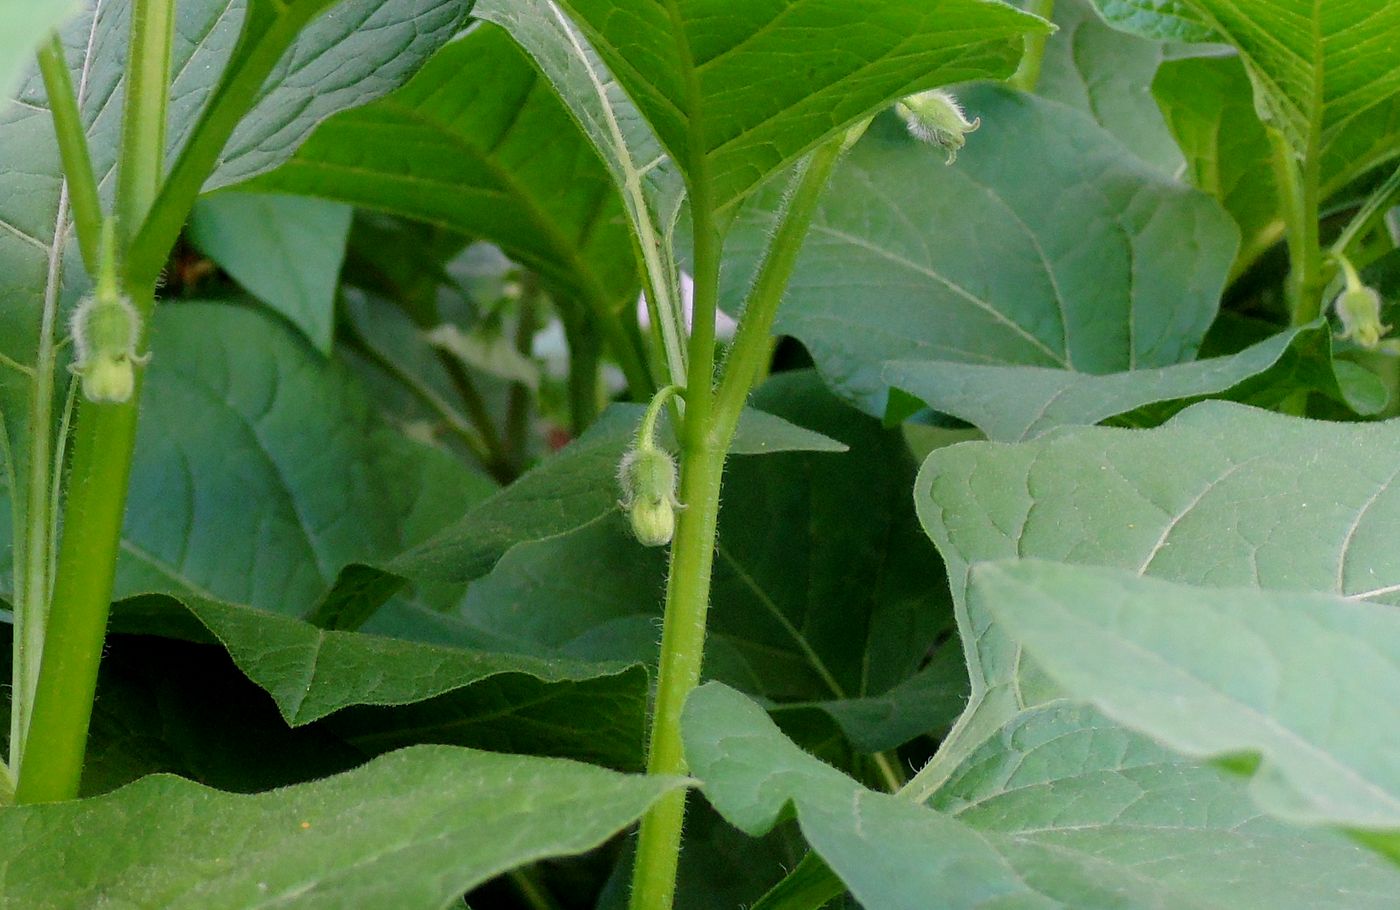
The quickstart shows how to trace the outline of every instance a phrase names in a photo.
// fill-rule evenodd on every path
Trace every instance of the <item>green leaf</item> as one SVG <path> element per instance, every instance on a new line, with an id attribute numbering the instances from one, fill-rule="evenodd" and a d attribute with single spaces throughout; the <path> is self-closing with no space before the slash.
<path id="1" fill-rule="evenodd" d="M 425 741 L 572 757 L 630 770 L 642 768 L 648 679 L 641 664 L 604 663 L 469 650 L 460 646 L 467 630 L 458 631 L 458 641 L 433 644 L 320 628 L 312 624 L 239 605 L 187 595 L 178 600 L 145 598 L 116 605 L 113 622 L 117 629 L 213 640 L 225 648 L 239 670 L 271 696 L 286 723 L 296 728 L 331 717 L 323 726 L 369 754 Z M 438 626 L 440 641 L 453 624 L 445 616 Z M 191 628 L 185 620 L 185 610 L 198 624 Z"/>
<path id="2" fill-rule="evenodd" d="M 607 65 L 690 181 L 704 180 L 718 210 L 732 206 L 757 185 L 827 137 L 901 96 L 926 88 L 975 78 L 1008 76 L 1019 59 L 1021 34 L 1044 30 L 1043 23 L 1004 4 L 982 0 L 857 0 L 834 6 L 821 0 L 717 6 L 700 0 L 563 0 Z"/>
<path id="3" fill-rule="evenodd" d="M 387 561 L 455 521 L 495 487 L 446 453 L 409 440 L 387 426 L 342 365 L 322 359 L 290 328 L 253 309 L 224 304 L 182 303 L 161 307 L 151 325 L 154 346 L 133 467 L 116 596 L 159 592 L 229 601 L 284 615 L 308 615 L 348 564 Z"/>
<path id="4" fill-rule="evenodd" d="M 1158 40 L 1185 42 L 1207 42 L 1218 40 L 1218 36 L 1190 0 L 1094 0 L 1109 22 L 1130 32 Z"/>
<path id="5" fill-rule="evenodd" d="M 761 834 L 791 810 L 812 847 L 842 879 L 857 901 L 872 910 L 926 908 L 932 894 L 940 907 L 1110 908 L 1147 906 L 1205 908 L 1385 907 L 1400 873 L 1332 833 L 1292 829 L 1259 815 L 1238 782 L 1220 771 L 1182 760 L 1144 738 L 1114 726 L 1091 711 L 1061 702 L 1027 714 L 1001 730 L 954 772 L 929 804 L 871 791 L 804 753 L 784 738 L 756 704 L 713 682 L 692 695 L 685 712 L 686 756 L 708 799 L 728 820 L 750 834 Z"/>
<path id="6" fill-rule="evenodd" d="M 1057 0 L 1053 21 L 1059 29 L 1047 43 L 1035 93 L 1086 113 L 1138 157 L 1170 176 L 1180 172 L 1183 155 L 1163 121 L 1163 112 L 1147 91 L 1164 58 L 1164 46 L 1113 30 L 1102 21 L 1089 0 Z"/>
<path id="7" fill-rule="evenodd" d="M 1020 710 L 1058 696 L 1059 692 L 983 609 L 975 609 L 965 596 L 969 567 L 977 562 L 1013 558 L 1036 558 L 1121 569 L 1206 587 L 1239 586 L 1331 593 L 1356 599 L 1396 603 L 1400 569 L 1388 529 L 1400 506 L 1391 486 L 1399 467 L 1395 424 L 1340 424 L 1305 421 L 1222 402 L 1205 402 L 1186 409 L 1162 427 L 1147 432 L 1098 428 L 1063 430 L 1017 446 L 975 442 L 935 451 L 924 464 L 914 493 L 920 517 L 947 563 L 972 684 L 972 705 L 929 776 L 935 778 L 973 742 Z"/>
<path id="8" fill-rule="evenodd" d="M 6 28 L 0 36 L 0 97 L 7 97 L 22 72 L 33 65 L 33 55 L 37 47 L 47 38 L 51 31 L 58 28 L 82 9 L 80 0 L 57 2 L 53 0 L 11 0 L 6 6 L 5 14 Z"/>
<path id="9" fill-rule="evenodd" d="M 546 81 L 501 28 L 483 22 L 443 49 L 403 88 L 378 102 L 328 120 L 289 163 L 254 184 L 260 190 L 314 194 L 427 221 L 490 240 L 539 274 L 566 298 L 611 311 L 631 302 L 637 282 L 631 244 L 618 197 L 607 171 Z"/>
<path id="10" fill-rule="evenodd" d="M 1376 380 L 1358 386 L 1334 372 L 1330 328 L 1323 322 L 1284 332 L 1232 355 L 1165 367 L 1101 375 L 1032 367 L 1007 367 L 932 361 L 901 361 L 886 365 L 885 382 L 920 399 L 936 410 L 970 422 L 995 441 L 1012 442 L 1033 438 L 1061 426 L 1090 425 L 1116 417 L 1129 424 L 1157 423 L 1196 400 L 1214 396 L 1276 406 L 1300 388 L 1318 390 L 1364 414 L 1378 413 L 1386 404 L 1387 390 Z"/>
<path id="11" fill-rule="evenodd" d="M 1188 756 L 1205 759 L 1251 756 L 1259 760 L 1250 791 L 1265 810 L 1292 822 L 1400 832 L 1400 761 L 1389 743 L 1400 718 L 1400 616 L 1393 607 L 1320 594 L 1174 584 L 1119 570 L 1031 561 L 986 563 L 973 568 L 968 600 L 990 613 L 1069 694 L 1089 701 L 1111 717 Z"/>
<path id="12" fill-rule="evenodd" d="M 1159 68 L 1151 90 L 1185 156 L 1190 182 L 1219 200 L 1239 225 L 1242 237 L 1240 255 L 1232 272 L 1237 276 L 1284 236 L 1284 224 L 1274 178 L 1273 153 L 1265 128 L 1258 118 L 1247 73 L 1237 57 L 1196 57 L 1168 61 Z"/>
<path id="13" fill-rule="evenodd" d="M 351 208 L 335 202 L 246 193 L 223 193 L 200 199 L 193 210 L 188 235 L 191 242 L 234 278 L 244 289 L 297 326 L 323 354 L 329 354 L 332 342 L 336 290 L 353 213 Z"/>
<path id="14" fill-rule="evenodd" d="M 365 755 L 317 726 L 291 731 L 267 697 L 245 678 L 227 657 L 210 646 L 153 637 L 116 634 L 107 637 L 89 731 L 82 778 L 82 796 L 104 793 L 152 773 L 176 773 L 209 786 L 237 792 L 253 792 L 313 779 L 346 770 L 363 761 Z M 0 674 L 10 674 L 11 627 L 0 625 Z M 9 737 L 9 692 L 0 699 L 0 741 Z"/>
<path id="15" fill-rule="evenodd" d="M 572 762 L 493 754 L 446 747 L 420 747 L 387 755 L 351 772 L 317 782 L 250 796 L 221 793 L 172 776 L 152 776 L 104 797 L 51 805 L 15 808 L 0 814 L 0 837 L 18 846 L 3 859 L 4 894 L 0 906 L 35 910 L 116 902 L 130 906 L 242 910 L 254 906 L 443 908 L 478 883 L 518 866 L 547 857 L 574 855 L 593 848 L 633 821 L 656 799 L 679 785 L 675 779 L 627 776 Z"/>
<path id="16" fill-rule="evenodd" d="M 963 94 L 967 109 L 984 122 L 954 166 L 944 167 L 942 152 L 914 140 L 892 119 L 877 122 L 839 168 L 812 227 L 775 330 L 802 340 L 833 387 L 872 414 L 885 414 L 887 389 L 882 373 L 885 360 L 914 360 L 1055 368 L 1097 374 L 1167 366 L 1192 359 L 1213 318 L 1236 243 L 1236 229 L 1216 203 L 1124 153 L 1122 145 L 1082 113 L 1043 99 L 986 86 Z M 728 246 L 737 263 L 725 276 L 725 300 L 740 300 L 749 279 L 748 267 L 765 243 L 776 198 L 766 195 L 744 215 Z"/>
<path id="17" fill-rule="evenodd" d="M 1394 67 L 1390 50 L 1400 38 L 1400 8 L 1383 0 L 1363 0 L 1351 3 L 1326 3 L 1315 0 L 1098 0 L 1109 22 L 1134 30 L 1162 35 L 1184 19 L 1206 27 L 1214 37 L 1194 33 L 1193 39 L 1223 41 L 1237 48 L 1251 75 L 1260 109 L 1271 126 L 1279 129 L 1300 159 L 1324 151 L 1358 118 L 1372 112 L 1400 94 L 1400 74 Z"/>

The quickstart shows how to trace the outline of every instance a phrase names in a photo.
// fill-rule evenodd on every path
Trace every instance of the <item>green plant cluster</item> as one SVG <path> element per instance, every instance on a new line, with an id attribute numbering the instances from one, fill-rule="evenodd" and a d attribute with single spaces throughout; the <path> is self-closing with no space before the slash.
<path id="1" fill-rule="evenodd" d="M 0 27 L 0 658 L 8 669 L 0 785 L 0 910 L 265 907 L 520 910 L 1395 908 L 1400 892 L 1400 337 L 1400 4 L 1370 0 L 8 0 Z"/>

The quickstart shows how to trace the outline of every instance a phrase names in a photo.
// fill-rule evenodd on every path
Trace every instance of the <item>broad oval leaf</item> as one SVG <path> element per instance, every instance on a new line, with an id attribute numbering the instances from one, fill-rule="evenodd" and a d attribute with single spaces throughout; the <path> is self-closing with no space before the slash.
<path id="1" fill-rule="evenodd" d="M 708 799 L 732 823 L 751 834 L 764 833 L 791 809 L 811 847 L 832 867 L 862 906 L 875 910 L 922 910 L 934 894 L 940 908 L 1002 907 L 1101 910 L 1125 907 L 1248 908 L 1385 907 L 1400 872 L 1338 835 L 1290 828 L 1260 815 L 1241 785 L 1223 772 L 1189 762 L 1079 706 L 1057 703 L 1015 719 L 960 765 L 929 804 L 869 790 L 800 750 L 782 735 L 756 704 L 713 682 L 692 694 L 685 711 L 686 756 Z"/>
<path id="2" fill-rule="evenodd" d="M 351 906 L 391 906 L 408 910 L 439 910 L 475 885 L 518 866 L 551 856 L 568 856 L 590 850 L 635 820 L 658 798 L 681 784 L 673 778 L 628 776 L 573 762 L 496 754 L 446 747 L 417 747 L 381 757 L 356 770 L 323 780 L 255 795 L 226 794 L 166 774 L 149 777 L 100 798 L 10 809 L 0 814 L 0 835 L 15 846 L 0 863 L 5 886 L 0 907 L 31 910 L 119 903 L 126 906 L 226 910 L 275 905 L 330 909 Z"/>
<path id="3" fill-rule="evenodd" d="M 1393 732 L 1400 724 L 1400 614 L 1392 607 L 1324 595 L 1231 588 L 1206 588 L 1157 580 L 1121 570 L 1029 560 L 981 564 L 973 569 L 969 597 L 975 609 L 988 611 L 1071 695 L 1089 700 L 1117 721 L 1154 737 L 1174 750 L 1196 758 L 1262 757 L 1250 787 L 1263 808 L 1290 821 L 1386 832 L 1400 846 L 1400 756 L 1393 747 Z"/>
<path id="4" fill-rule="evenodd" d="M 856 0 L 834 5 L 823 0 L 721 4 L 700 0 L 562 0 L 690 181 L 704 180 L 718 210 L 734 205 L 755 186 L 831 134 L 869 114 L 890 101 L 917 90 L 975 78 L 1008 76 L 1020 56 L 1020 35 L 1047 30 L 1042 21 L 993 0 Z"/>
<path id="5" fill-rule="evenodd" d="M 885 360 L 908 360 L 1046 367 L 1092 374 L 1166 366 L 1192 359 L 1214 315 L 1237 240 L 1235 226 L 1215 202 L 1137 160 L 1084 114 L 1054 102 L 986 86 L 965 93 L 966 107 L 984 122 L 954 166 L 944 167 L 942 152 L 915 141 L 893 121 L 879 121 L 840 166 L 813 224 L 774 330 L 801 339 L 836 389 L 874 414 L 884 414 L 888 389 L 881 374 Z M 766 196 L 744 214 L 728 245 L 739 262 L 725 276 L 726 300 L 738 301 L 769 230 L 774 199 Z"/>

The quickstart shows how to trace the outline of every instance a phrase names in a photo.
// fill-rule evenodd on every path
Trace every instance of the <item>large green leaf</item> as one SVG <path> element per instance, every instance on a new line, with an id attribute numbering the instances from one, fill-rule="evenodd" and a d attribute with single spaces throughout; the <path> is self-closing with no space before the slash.
<path id="1" fill-rule="evenodd" d="M 160 308 L 151 326 L 154 350 L 139 431 L 117 581 L 117 597 L 156 591 L 226 600 L 281 614 L 309 615 L 347 564 L 386 561 L 450 524 L 495 488 L 445 452 L 411 441 L 387 426 L 342 365 L 324 360 L 291 329 L 257 310 L 229 304 L 181 303 Z"/>
<path id="2" fill-rule="evenodd" d="M 637 282 L 632 247 L 620 200 L 607 171 L 546 80 L 500 27 L 482 22 L 442 50 L 402 89 L 374 104 L 329 119 L 289 162 L 254 185 L 263 190 L 316 194 L 439 224 L 492 241 L 539 273 L 566 297 L 610 309 L 631 303 Z"/>
<path id="3" fill-rule="evenodd" d="M 384 756 L 359 769 L 321 781 L 250 796 L 221 793 L 178 778 L 154 775 L 104 797 L 0 812 L 0 837 L 13 846 L 0 862 L 4 888 L 0 906 L 44 910 L 115 903 L 123 906 L 243 910 L 252 906 L 443 908 L 477 883 L 544 857 L 573 855 L 591 849 L 629 824 L 661 795 L 679 785 L 673 778 L 626 776 L 581 764 L 441 747 L 421 747 Z"/>
<path id="4" fill-rule="evenodd" d="M 364 760 L 363 753 L 317 725 L 292 731 L 268 698 L 243 676 L 228 657 L 210 646 L 155 637 L 114 634 L 107 637 L 84 757 L 82 796 L 104 793 L 152 773 L 173 773 L 225 791 L 254 792 L 314 779 L 349 769 Z M 11 628 L 0 625 L 0 674 L 10 675 Z M 7 691 L 0 700 L 0 744 L 8 745 L 10 699 Z"/>
<path id="5" fill-rule="evenodd" d="M 1247 74 L 1237 57 L 1196 57 L 1167 61 L 1159 69 L 1151 90 L 1185 156 L 1190 182 L 1219 200 L 1235 219 L 1242 233 L 1240 256 L 1234 271 L 1239 273 L 1283 237 L 1284 225 L 1274 177 L 1271 145 L 1263 125 L 1258 119 Z"/>
<path id="6" fill-rule="evenodd" d="M 1164 46 L 1107 27 L 1088 0 L 1060 0 L 1055 5 L 1053 21 L 1059 29 L 1047 43 L 1035 93 L 1083 111 L 1142 160 L 1169 174 L 1176 174 L 1182 166 L 1182 153 L 1166 128 L 1162 113 L 1149 92 L 1164 56 Z"/>
<path id="7" fill-rule="evenodd" d="M 198 200 L 191 216 L 188 236 L 192 243 L 233 277 L 248 292 L 293 323 L 326 355 L 331 351 L 336 294 L 353 212 L 350 207 L 334 202 L 251 193 L 223 193 Z"/>
<path id="8" fill-rule="evenodd" d="M 791 809 L 813 849 L 832 867 L 862 906 L 874 910 L 916 910 L 937 894 L 938 907 L 1097 908 L 1354 908 L 1387 906 L 1400 874 L 1360 848 L 1328 832 L 1294 830 L 1260 815 L 1238 782 L 1220 771 L 1189 762 L 1081 707 L 1060 702 L 1016 718 L 957 768 L 929 804 L 868 790 L 786 741 L 758 706 L 719 684 L 708 684 L 692 695 L 684 715 L 687 758 L 707 797 L 729 821 L 750 834 L 762 834 Z"/>
<path id="9" fill-rule="evenodd" d="M 1236 243 L 1236 230 L 1218 204 L 1135 159 L 1086 115 L 1057 103 L 986 86 L 965 93 L 966 106 L 984 122 L 954 166 L 945 168 L 941 152 L 909 137 L 893 119 L 878 122 L 840 166 L 813 224 L 775 329 L 800 338 L 836 389 L 876 415 L 885 413 L 887 387 L 881 371 L 887 360 L 928 360 L 1106 373 L 1166 366 L 1192 359 L 1212 319 Z M 766 195 L 745 213 L 728 244 L 737 261 L 725 276 L 725 299 L 738 302 L 770 229 L 776 197 Z"/>
<path id="10" fill-rule="evenodd" d="M 1043 23 L 1004 4 L 987 0 L 804 0 L 717 5 L 707 0 L 563 0 L 608 66 L 690 180 L 705 180 L 717 208 L 727 208 L 769 176 L 828 136 L 899 97 L 920 89 L 975 78 L 1009 75 L 1020 54 L 1019 35 L 1044 29 Z"/>
<path id="11" fill-rule="evenodd" d="M 972 683 L 972 704 L 957 733 L 926 776 L 935 780 L 966 748 L 1016 712 L 1056 696 L 1059 691 L 983 608 L 965 598 L 969 566 L 980 561 L 1030 557 L 1123 569 L 1183 583 L 1321 592 L 1390 603 L 1400 599 L 1400 568 L 1389 530 L 1400 515 L 1400 496 L 1392 481 L 1400 470 L 1397 424 L 1333 424 L 1305 421 L 1222 402 L 1206 402 L 1187 409 L 1161 428 L 1145 431 L 1092 428 L 1069 429 L 1014 446 L 974 442 L 937 451 L 925 462 L 915 492 L 920 517 L 947 562 Z"/>
<path id="12" fill-rule="evenodd" d="M 1349 2 L 1320 2 L 1316 0 L 1097 0 L 1109 21 L 1141 33 L 1172 33 L 1176 24 L 1187 18 L 1197 24 L 1193 37 L 1223 40 L 1237 48 L 1250 73 L 1262 114 L 1280 131 L 1301 159 L 1325 151 L 1360 117 L 1372 113 L 1400 94 L 1400 72 L 1393 66 L 1393 48 L 1400 39 L 1400 8 L 1387 0 L 1353 0 Z M 1395 139 L 1392 154 L 1400 152 L 1400 136 Z"/>
<path id="13" fill-rule="evenodd" d="M 986 563 L 973 568 L 969 599 L 987 612 L 1067 691 L 1094 703 L 1110 716 L 1188 756 L 1206 758 L 1250 756 L 1260 762 L 1252 780 L 1252 794 L 1269 812 L 1299 824 L 1328 824 L 1369 831 L 1387 831 L 1400 847 L 1400 755 L 1393 747 L 1393 732 L 1400 723 L 1400 615 L 1393 607 L 1320 594 L 1203 587 L 1160 581 L 1126 571 L 1028 560 L 1017 563 Z"/>
<path id="14" fill-rule="evenodd" d="M 435 626 L 437 643 L 401 640 L 362 633 L 322 629 L 308 622 L 186 594 L 179 600 L 146 597 L 120 603 L 114 609 L 114 628 L 218 642 L 248 679 L 270 694 L 287 725 L 300 727 L 330 718 L 323 726 L 370 754 L 406 745 L 431 742 L 571 757 L 627 769 L 641 768 L 648 680 L 641 663 L 604 663 L 467 649 L 462 646 L 470 631 L 444 616 Z"/>
<path id="15" fill-rule="evenodd" d="M 1090 425 L 1114 418 L 1131 425 L 1156 423 L 1196 400 L 1211 396 L 1276 407 L 1301 388 L 1316 389 L 1364 414 L 1376 414 L 1387 404 L 1386 388 L 1369 373 L 1332 361 L 1331 328 L 1321 322 L 1274 336 L 1233 355 L 1156 368 L 1100 375 L 1033 367 L 1008 367 L 933 361 L 899 361 L 886 364 L 884 378 L 893 387 L 905 391 L 939 411 L 973 423 L 992 440 L 1010 442 L 1032 438 L 1061 426 Z"/>

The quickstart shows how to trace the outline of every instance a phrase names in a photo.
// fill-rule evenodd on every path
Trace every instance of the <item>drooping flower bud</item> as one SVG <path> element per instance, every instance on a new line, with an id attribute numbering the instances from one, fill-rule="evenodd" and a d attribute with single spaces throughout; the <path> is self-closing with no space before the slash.
<path id="1" fill-rule="evenodd" d="M 1343 330 L 1338 337 L 1345 340 L 1350 340 L 1369 350 L 1375 350 L 1391 327 L 1382 323 L 1381 318 L 1382 301 L 1379 293 L 1373 288 L 1364 284 L 1356 270 L 1345 257 L 1338 257 L 1345 275 L 1346 285 L 1334 302 L 1333 307 L 1342 325 Z"/>
<path id="2" fill-rule="evenodd" d="M 947 164 L 953 164 L 959 151 L 964 147 L 966 134 L 974 131 L 980 127 L 980 118 L 969 121 L 957 99 L 950 93 L 941 89 L 935 89 L 907 97 L 895 105 L 895 110 L 905 121 L 911 134 L 921 140 L 937 146 L 947 152 Z"/>
<path id="3" fill-rule="evenodd" d="M 72 316 L 70 326 L 75 352 L 70 370 L 80 377 L 84 397 L 94 403 L 121 403 L 130 400 L 135 388 L 134 366 L 148 362 L 149 357 L 135 353 L 141 337 L 141 317 L 129 299 L 120 292 L 115 266 L 114 227 L 110 218 L 103 228 L 101 263 L 95 292 L 80 302 Z"/>
<path id="4" fill-rule="evenodd" d="M 675 512 L 683 507 L 676 497 L 677 479 L 676 465 L 671 455 L 657 446 L 654 438 L 656 420 L 666 399 L 678 391 L 671 385 L 658 392 L 648 407 L 631 448 L 625 453 L 619 465 L 618 480 L 622 495 L 620 506 L 627 511 L 633 534 L 645 546 L 663 546 L 669 543 L 674 535 L 676 521 Z"/>

